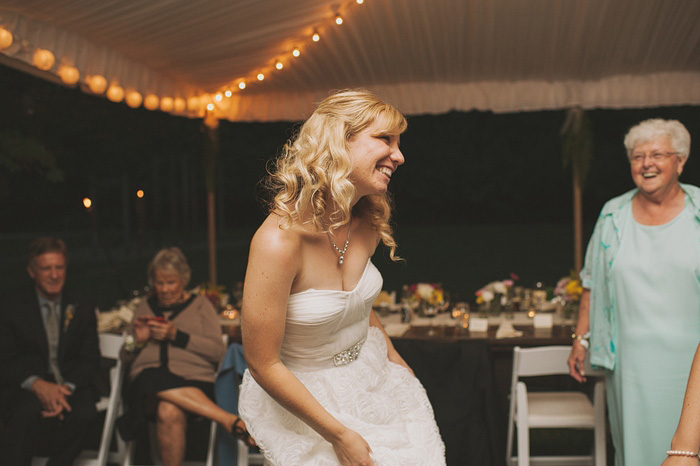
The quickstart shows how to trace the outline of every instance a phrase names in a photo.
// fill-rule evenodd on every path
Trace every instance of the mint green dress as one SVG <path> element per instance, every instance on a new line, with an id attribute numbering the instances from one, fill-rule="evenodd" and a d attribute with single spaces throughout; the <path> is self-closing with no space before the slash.
<path id="1" fill-rule="evenodd" d="M 617 364 L 607 378 L 608 407 L 616 455 L 615 464 L 631 466 L 658 465 L 664 460 L 679 419 L 692 360 L 700 339 L 700 255 L 696 244 L 699 239 L 694 229 L 694 214 L 686 197 L 686 208 L 669 223 L 657 226 L 641 225 L 634 220 L 630 203 L 624 208 L 629 209 L 620 244 L 620 248 L 611 269 L 611 278 L 615 296 L 614 306 L 617 313 Z"/>

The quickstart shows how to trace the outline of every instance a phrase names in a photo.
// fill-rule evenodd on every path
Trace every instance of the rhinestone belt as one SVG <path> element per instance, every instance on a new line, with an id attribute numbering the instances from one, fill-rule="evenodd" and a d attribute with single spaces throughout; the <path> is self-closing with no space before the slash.
<path id="1" fill-rule="evenodd" d="M 335 366 L 341 366 L 346 365 L 356 360 L 359 356 L 362 345 L 362 342 L 359 342 L 351 347 L 334 355 L 332 359 Z"/>

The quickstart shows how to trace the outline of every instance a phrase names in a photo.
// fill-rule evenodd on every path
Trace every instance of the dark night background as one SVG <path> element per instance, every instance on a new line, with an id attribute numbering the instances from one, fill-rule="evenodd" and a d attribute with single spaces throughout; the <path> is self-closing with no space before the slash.
<path id="1" fill-rule="evenodd" d="M 66 239 L 71 255 L 69 279 L 87 286 L 104 309 L 145 283 L 146 262 L 158 248 L 173 244 L 183 248 L 193 267 L 193 285 L 207 280 L 206 221 L 203 152 L 205 139 L 201 121 L 116 104 L 0 66 L 0 256 L 5 279 L 0 282 L 0 293 L 25 281 L 24 256 L 28 242 L 39 234 L 53 234 Z M 374 260 L 384 276 L 386 289 L 399 289 L 402 284 L 420 281 L 440 282 L 453 293 L 470 300 L 474 291 L 487 282 L 517 273 L 526 287 L 540 279 L 551 286 L 573 266 L 572 185 L 570 170 L 563 167 L 559 132 L 564 121 L 564 110 L 502 114 L 475 111 L 409 117 L 409 127 L 400 144 L 407 161 L 395 174 L 390 187 L 396 201 L 395 234 L 405 263 L 392 264 L 381 246 Z M 218 282 L 228 287 L 243 279 L 249 239 L 264 216 L 258 182 L 264 176 L 266 162 L 277 154 L 284 142 L 292 135 L 297 122 L 237 123 L 220 121 L 217 187 Z M 584 190 L 584 245 L 603 202 L 633 187 L 621 139 L 629 127 L 644 119 L 654 117 L 678 119 L 685 124 L 696 144 L 700 139 L 700 106 L 684 106 L 647 109 L 586 111 L 592 124 L 594 156 Z M 700 183 L 700 165 L 691 146 L 691 156 L 680 181 L 695 184 Z M 86 195 L 95 202 L 90 215 L 81 204 Z M 136 199 L 137 188 L 145 190 L 144 200 Z"/>

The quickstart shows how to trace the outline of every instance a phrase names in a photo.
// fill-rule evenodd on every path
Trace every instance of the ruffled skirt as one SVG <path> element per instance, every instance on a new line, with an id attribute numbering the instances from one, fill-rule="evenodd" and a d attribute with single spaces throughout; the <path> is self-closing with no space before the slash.
<path id="1" fill-rule="evenodd" d="M 371 447 L 375 466 L 428 466 L 445 464 L 445 451 L 426 392 L 418 380 L 405 368 L 388 361 L 385 338 L 378 329 L 371 327 L 358 359 L 344 366 L 321 369 L 316 371 L 292 371 L 326 410 L 343 424 L 363 436 Z M 239 408 L 240 414 L 264 455 L 268 464 L 278 466 L 309 465 L 338 465 L 339 463 L 331 444 L 269 396 L 246 370 L 242 383 Z"/>

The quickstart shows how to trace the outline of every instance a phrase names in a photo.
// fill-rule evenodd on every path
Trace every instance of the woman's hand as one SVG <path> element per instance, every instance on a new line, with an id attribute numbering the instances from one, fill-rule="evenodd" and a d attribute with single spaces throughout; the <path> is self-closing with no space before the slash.
<path id="1" fill-rule="evenodd" d="M 138 318 L 134 320 L 133 330 L 136 343 L 142 344 L 148 341 L 151 337 L 151 333 L 150 328 L 148 325 L 148 320 L 144 318 Z"/>
<path id="2" fill-rule="evenodd" d="M 586 355 L 586 351 L 579 341 L 575 340 L 572 347 L 567 363 L 569 367 L 571 376 L 579 382 L 585 382 L 586 380 L 584 368 Z"/>
<path id="3" fill-rule="evenodd" d="M 176 334 L 177 330 L 173 323 L 166 319 L 163 321 L 159 321 L 152 319 L 148 323 L 149 328 L 151 336 L 154 340 L 161 341 L 171 341 L 175 339 Z"/>
<path id="4" fill-rule="evenodd" d="M 373 466 L 374 464 L 370 456 L 371 449 L 368 443 L 357 432 L 347 429 L 340 437 L 338 441 L 332 443 L 335 452 L 341 465 L 346 466 Z"/>

